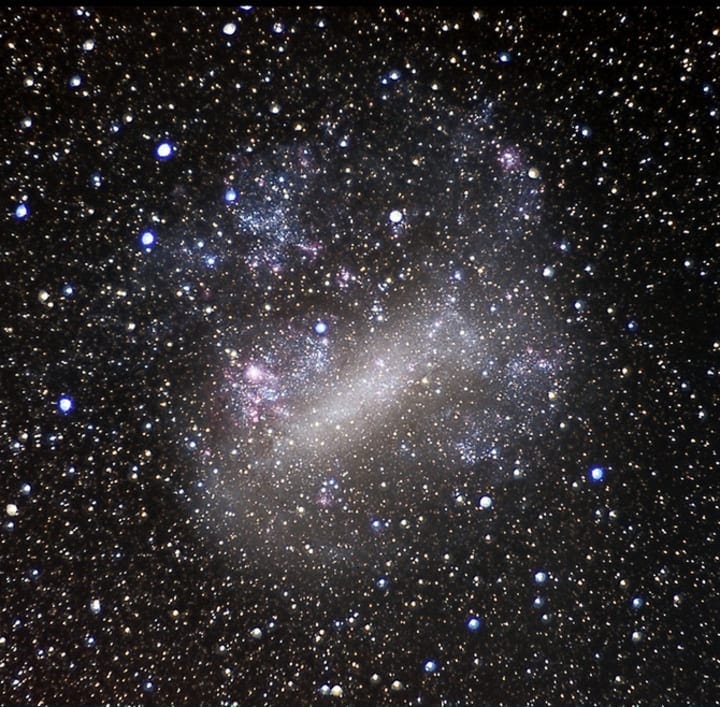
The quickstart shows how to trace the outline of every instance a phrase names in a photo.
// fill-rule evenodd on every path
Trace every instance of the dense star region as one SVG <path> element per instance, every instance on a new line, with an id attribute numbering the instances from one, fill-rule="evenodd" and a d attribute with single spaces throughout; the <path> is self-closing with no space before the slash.
<path id="1" fill-rule="evenodd" d="M 305 704 L 708 704 L 718 701 L 718 392 L 720 328 L 717 224 L 720 12 L 713 10 L 282 8 L 234 8 L 105 8 L 5 9 L 0 15 L 4 119 L 0 128 L 3 208 L 1 481 L 0 703 Z"/>

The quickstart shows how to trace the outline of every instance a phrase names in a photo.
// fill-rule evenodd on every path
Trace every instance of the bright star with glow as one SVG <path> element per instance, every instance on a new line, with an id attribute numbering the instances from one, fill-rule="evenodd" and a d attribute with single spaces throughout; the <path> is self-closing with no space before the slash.
<path id="1" fill-rule="evenodd" d="M 155 234 L 150 230 L 146 230 L 141 233 L 140 238 L 140 242 L 143 247 L 149 250 L 153 246 L 155 242 L 156 238 Z"/>
<path id="2" fill-rule="evenodd" d="M 478 617 L 472 616 L 474 617 L 469 618 L 467 622 L 467 627 L 471 632 L 475 632 L 479 631 L 482 626 L 482 621 Z"/>
<path id="3" fill-rule="evenodd" d="M 60 397 L 58 403 L 58 407 L 59 411 L 63 414 L 67 414 L 73 410 L 74 406 L 74 402 L 71 397 L 64 395 Z"/>
<path id="4" fill-rule="evenodd" d="M 161 160 L 169 159 L 172 155 L 174 149 L 172 144 L 168 141 L 163 141 L 157 145 L 155 152 L 157 158 Z"/>
<path id="5" fill-rule="evenodd" d="M 600 466 L 595 466 L 590 469 L 589 474 L 591 481 L 596 482 L 601 482 L 604 478 L 605 474 L 605 470 Z"/>
<path id="6" fill-rule="evenodd" d="M 438 666 L 437 662 L 431 659 L 425 662 L 424 667 L 424 671 L 429 674 L 436 673 Z"/>

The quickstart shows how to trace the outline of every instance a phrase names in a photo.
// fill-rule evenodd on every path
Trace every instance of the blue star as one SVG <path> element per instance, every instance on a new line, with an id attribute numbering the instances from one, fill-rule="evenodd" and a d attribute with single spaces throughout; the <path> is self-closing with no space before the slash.
<path id="1" fill-rule="evenodd" d="M 605 473 L 605 469 L 601 466 L 593 466 L 589 472 L 589 476 L 592 482 L 598 483 L 604 480 Z"/>
<path id="2" fill-rule="evenodd" d="M 69 414 L 73 410 L 74 406 L 74 402 L 72 398 L 68 395 L 64 395 L 60 397 L 57 405 L 59 410 L 63 414 Z"/>
<path id="3" fill-rule="evenodd" d="M 172 143 L 168 141 L 163 141 L 157 145 L 155 151 L 156 157 L 160 160 L 167 160 L 171 158 L 174 152 L 174 147 Z"/>

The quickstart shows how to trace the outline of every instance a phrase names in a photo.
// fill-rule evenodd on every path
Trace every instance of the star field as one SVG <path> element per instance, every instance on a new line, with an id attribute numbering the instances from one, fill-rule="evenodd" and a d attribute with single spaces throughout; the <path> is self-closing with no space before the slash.
<path id="1" fill-rule="evenodd" d="M 720 335 L 717 217 L 720 13 L 704 9 L 242 8 L 7 8 L 0 15 L 4 117 L 0 131 L 3 219 L 1 511 L 0 703 L 5 704 L 709 704 L 718 702 L 718 390 Z"/>

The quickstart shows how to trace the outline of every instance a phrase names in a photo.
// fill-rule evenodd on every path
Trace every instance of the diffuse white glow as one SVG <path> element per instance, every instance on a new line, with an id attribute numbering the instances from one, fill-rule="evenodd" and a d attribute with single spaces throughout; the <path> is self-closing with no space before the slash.
<path id="1" fill-rule="evenodd" d="M 467 343 L 469 328 L 455 312 L 437 313 L 438 307 L 432 307 L 428 314 L 403 323 L 402 328 L 391 329 L 394 318 L 390 317 L 386 331 L 376 332 L 362 345 L 355 348 L 365 353 L 359 360 L 348 362 L 333 379 L 320 386 L 310 398 L 295 408 L 279 431 L 275 451 L 292 449 L 294 454 L 304 456 L 335 452 L 375 434 L 394 416 L 434 393 L 437 381 L 449 378 L 459 365 Z"/>

